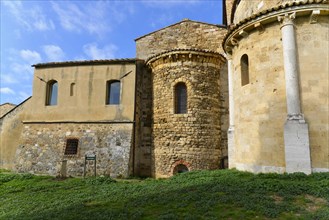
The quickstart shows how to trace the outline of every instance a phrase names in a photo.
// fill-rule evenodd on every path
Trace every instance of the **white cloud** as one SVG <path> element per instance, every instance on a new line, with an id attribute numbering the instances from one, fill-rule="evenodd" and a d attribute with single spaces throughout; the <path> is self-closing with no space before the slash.
<path id="1" fill-rule="evenodd" d="M 46 45 L 42 47 L 45 53 L 48 58 L 49 61 L 62 61 L 64 59 L 65 55 L 63 51 L 59 46 L 53 45 Z"/>
<path id="2" fill-rule="evenodd" d="M 65 2 L 65 4 L 61 4 L 56 2 L 52 2 L 52 7 L 58 16 L 60 21 L 61 26 L 66 30 L 80 33 L 86 31 L 90 34 L 96 34 L 101 37 L 105 33 L 111 31 L 112 27 L 123 22 L 127 17 L 127 15 L 135 13 L 132 3 L 127 2 L 111 1 L 90 1 L 83 4 L 78 5 L 70 2 Z"/>
<path id="3" fill-rule="evenodd" d="M 26 29 L 31 31 L 34 30 L 45 31 L 50 30 L 54 30 L 55 26 L 52 20 L 47 18 L 41 7 L 37 6 L 27 7 L 25 7 L 21 1 L 3 1 L 4 5 L 8 8 L 10 12 L 20 25 L 24 26 Z"/>
<path id="4" fill-rule="evenodd" d="M 104 20 L 104 16 L 102 16 L 102 10 L 105 10 L 100 8 L 100 11 L 93 11 L 91 14 L 91 9 L 82 8 L 72 3 L 67 3 L 64 5 L 62 5 L 52 2 L 52 7 L 59 17 L 61 24 L 63 28 L 69 31 L 80 32 L 85 30 L 92 34 L 94 33 L 101 34 L 107 31 L 109 27 Z"/>
<path id="5" fill-rule="evenodd" d="M 39 53 L 35 51 L 27 50 L 22 50 L 19 52 L 21 57 L 22 58 L 30 64 L 35 64 L 41 62 L 41 57 Z"/>
<path id="6" fill-rule="evenodd" d="M 18 83 L 18 80 L 13 76 L 9 74 L 1 74 L 0 77 L 0 81 L 3 83 L 11 84 Z"/>
<path id="7" fill-rule="evenodd" d="M 7 87 L 3 87 L 5 88 L 0 88 L 0 93 L 7 94 L 15 94 L 15 92 L 11 89 Z"/>
<path id="8" fill-rule="evenodd" d="M 26 79 L 28 77 L 26 73 L 28 73 L 32 74 L 33 72 L 33 67 L 32 69 L 31 64 L 19 63 L 11 63 L 11 70 L 15 73 L 19 74 L 19 77 L 24 77 Z"/>
<path id="9" fill-rule="evenodd" d="M 113 44 L 107 45 L 100 49 L 96 43 L 90 43 L 92 44 L 87 44 L 83 46 L 84 53 L 90 57 L 92 59 L 111 59 L 115 57 L 115 52 L 119 49 Z"/>

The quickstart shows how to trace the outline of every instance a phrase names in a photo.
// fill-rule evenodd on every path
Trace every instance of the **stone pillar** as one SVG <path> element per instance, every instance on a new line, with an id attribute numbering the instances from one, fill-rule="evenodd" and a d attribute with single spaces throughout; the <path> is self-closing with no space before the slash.
<path id="1" fill-rule="evenodd" d="M 305 122 L 304 117 L 301 111 L 300 102 L 298 73 L 299 69 L 297 58 L 297 51 L 295 33 L 295 29 L 293 21 L 295 17 L 295 13 L 290 14 L 286 14 L 283 16 L 279 16 L 278 19 L 281 23 L 282 40 L 286 89 L 287 111 L 287 119 L 284 128 L 285 157 L 286 165 L 286 172 L 290 173 L 297 172 L 303 172 L 307 174 L 311 174 L 311 167 L 310 152 L 309 139 L 308 124 Z"/>
<path id="2" fill-rule="evenodd" d="M 234 104 L 233 85 L 233 72 L 232 59 L 231 55 L 227 55 L 228 65 L 228 77 L 229 97 L 229 120 L 228 139 L 228 154 L 229 168 L 234 168 L 235 166 L 235 159 L 234 136 Z"/>

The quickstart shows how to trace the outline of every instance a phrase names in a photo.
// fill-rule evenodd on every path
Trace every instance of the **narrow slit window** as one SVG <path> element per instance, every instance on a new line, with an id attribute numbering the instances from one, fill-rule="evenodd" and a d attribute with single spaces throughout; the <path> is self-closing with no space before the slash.
<path id="1" fill-rule="evenodd" d="M 78 139 L 67 139 L 65 150 L 64 154 L 67 155 L 76 155 L 78 150 L 78 141 L 79 143 Z"/>
<path id="2" fill-rule="evenodd" d="M 175 89 L 175 113 L 178 114 L 183 114 L 187 113 L 187 88 L 185 84 L 186 83 L 179 82 L 181 83 L 176 84 Z"/>
<path id="3" fill-rule="evenodd" d="M 121 85 L 120 81 L 108 81 L 107 84 L 107 91 L 106 100 L 106 104 L 111 105 L 116 105 L 120 104 L 120 89 Z"/>
<path id="4" fill-rule="evenodd" d="M 75 83 L 71 83 L 70 88 L 70 96 L 74 96 L 75 90 Z"/>
<path id="5" fill-rule="evenodd" d="M 50 106 L 57 105 L 58 91 L 58 82 L 54 80 L 52 80 L 47 83 L 46 100 L 46 105 Z"/>
<path id="6" fill-rule="evenodd" d="M 241 86 L 243 86 L 249 84 L 249 64 L 248 55 L 244 54 L 241 58 L 240 67 L 241 65 Z"/>

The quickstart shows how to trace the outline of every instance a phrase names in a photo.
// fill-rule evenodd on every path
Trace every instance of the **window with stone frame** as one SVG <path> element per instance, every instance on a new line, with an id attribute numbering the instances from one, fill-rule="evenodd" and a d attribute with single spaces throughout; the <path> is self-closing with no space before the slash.
<path id="1" fill-rule="evenodd" d="M 66 146 L 65 148 L 64 155 L 76 155 L 78 151 L 78 146 L 79 140 L 75 138 L 73 140 L 73 138 L 71 139 L 67 139 L 66 142 Z"/>
<path id="2" fill-rule="evenodd" d="M 183 114 L 187 113 L 187 88 L 185 84 L 186 83 L 180 82 L 175 85 L 174 93 L 175 97 L 174 96 L 175 102 L 175 114 Z"/>
<path id="3" fill-rule="evenodd" d="M 49 106 L 57 105 L 58 91 L 58 82 L 56 80 L 52 80 L 47 83 L 46 98 L 46 105 Z"/>
<path id="4" fill-rule="evenodd" d="M 120 104 L 120 90 L 121 85 L 120 81 L 116 80 L 110 80 L 112 81 L 107 81 L 106 96 L 106 104 L 109 105 L 116 105 Z"/>
<path id="5" fill-rule="evenodd" d="M 241 71 L 241 86 L 243 86 L 249 84 L 249 61 L 248 56 L 249 55 L 245 54 L 241 57 L 240 63 Z"/>

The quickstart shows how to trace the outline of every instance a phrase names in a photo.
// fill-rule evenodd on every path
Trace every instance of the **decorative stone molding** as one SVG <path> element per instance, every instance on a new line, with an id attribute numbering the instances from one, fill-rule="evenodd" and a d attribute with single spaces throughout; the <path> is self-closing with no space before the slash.
<path id="1" fill-rule="evenodd" d="M 310 16 L 310 23 L 313 24 L 318 22 L 318 16 L 320 15 L 321 11 L 319 10 L 313 10 Z"/>
<path id="2" fill-rule="evenodd" d="M 265 30 L 264 25 L 263 27 L 262 23 L 258 22 L 260 23 L 255 23 L 254 26 L 260 33 L 263 33 Z"/>
<path id="3" fill-rule="evenodd" d="M 239 33 L 239 35 L 243 37 L 247 37 L 248 36 L 248 32 L 244 31 L 246 30 L 241 30 Z"/>
<path id="4" fill-rule="evenodd" d="M 222 55 L 218 53 L 210 51 L 198 50 L 190 49 L 192 50 L 186 49 L 178 49 L 176 50 L 168 51 L 155 56 L 150 58 L 146 61 L 147 66 L 151 67 L 152 69 L 160 67 L 164 65 L 166 65 L 176 63 L 192 62 L 196 63 L 211 64 L 218 66 L 225 62 L 225 57 Z"/>
<path id="5" fill-rule="evenodd" d="M 283 26 L 287 22 L 291 22 L 295 17 L 304 16 L 310 16 L 310 23 L 316 23 L 319 15 L 327 15 L 329 11 L 329 5 L 327 1 L 323 0 L 316 1 L 312 0 L 307 0 L 307 2 L 293 2 L 293 4 L 280 6 L 263 11 L 249 17 L 245 19 L 237 24 L 230 27 L 228 32 L 224 38 L 222 45 L 226 53 L 230 53 L 236 45 L 237 47 L 240 40 L 249 35 L 244 34 L 245 32 L 249 34 L 255 29 L 262 33 L 265 29 L 268 24 L 278 21 L 279 18 L 283 22 Z M 285 15 L 291 16 L 289 18 L 285 18 Z"/>
<path id="6" fill-rule="evenodd" d="M 287 121 L 297 120 L 301 123 L 305 123 L 304 115 L 300 113 L 298 114 L 287 114 Z"/>

